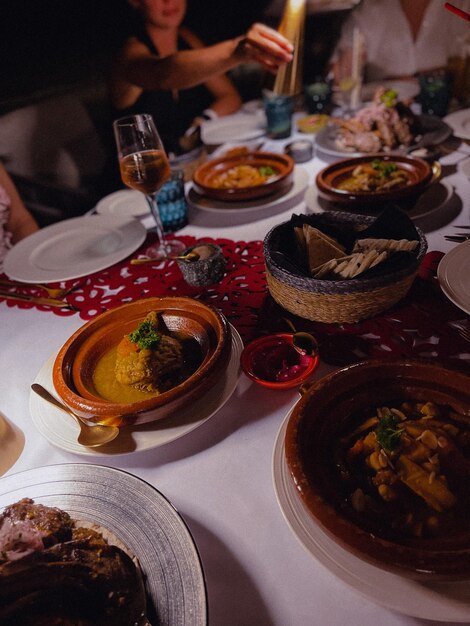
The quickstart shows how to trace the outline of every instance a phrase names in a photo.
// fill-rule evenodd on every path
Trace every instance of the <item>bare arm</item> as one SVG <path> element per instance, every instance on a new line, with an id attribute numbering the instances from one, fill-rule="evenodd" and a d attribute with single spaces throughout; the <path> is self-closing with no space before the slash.
<path id="1" fill-rule="evenodd" d="M 114 73 L 114 78 L 147 90 L 161 89 L 165 90 L 189 88 L 207 81 L 215 75 L 220 75 L 242 63 L 250 61 L 257 61 L 270 71 L 275 72 L 282 63 L 290 62 L 292 55 L 292 46 L 286 39 L 273 30 L 261 24 L 254 24 L 245 36 L 232 39 L 207 47 L 190 50 L 181 51 L 163 58 L 153 56 L 144 45 L 133 37 L 128 41 L 117 61 Z"/>
<path id="2" fill-rule="evenodd" d="M 226 74 L 222 73 L 210 78 L 204 82 L 205 86 L 212 95 L 214 99 L 209 107 L 219 116 L 228 115 L 235 112 L 240 108 L 242 101 L 238 91 Z M 188 44 L 194 49 L 203 49 L 203 42 L 193 33 L 186 29 L 182 29 L 181 34 Z M 203 120 L 196 119 L 198 123 Z"/>
<path id="3" fill-rule="evenodd" d="M 36 231 L 40 228 L 23 203 L 13 182 L 4 167 L 0 164 L 0 184 L 5 190 L 9 196 L 11 201 L 10 210 L 10 214 L 7 226 L 8 230 L 12 233 L 12 241 L 15 243 Z"/>

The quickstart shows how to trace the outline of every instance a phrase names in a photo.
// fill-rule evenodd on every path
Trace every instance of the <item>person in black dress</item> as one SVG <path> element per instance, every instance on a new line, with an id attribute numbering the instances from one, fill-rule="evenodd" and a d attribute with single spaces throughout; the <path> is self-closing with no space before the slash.
<path id="1" fill-rule="evenodd" d="M 187 150 L 188 145 L 185 139 L 202 121 L 233 113 L 241 106 L 241 99 L 235 87 L 225 73 L 243 62 L 256 61 L 272 72 L 276 72 L 280 64 L 288 62 L 292 59 L 292 46 L 286 39 L 270 28 L 261 24 L 254 24 L 245 35 L 205 47 L 199 38 L 182 24 L 186 10 L 186 0 L 127 0 L 134 10 L 136 22 L 134 31 L 126 40 L 113 66 L 109 86 L 114 118 L 137 113 L 151 113 L 166 149 L 170 154 L 177 155 Z"/>

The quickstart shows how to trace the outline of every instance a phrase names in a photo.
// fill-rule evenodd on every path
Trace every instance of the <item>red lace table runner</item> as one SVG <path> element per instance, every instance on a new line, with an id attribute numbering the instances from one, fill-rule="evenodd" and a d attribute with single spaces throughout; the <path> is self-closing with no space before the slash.
<path id="1" fill-rule="evenodd" d="M 185 283 L 176 262 L 168 262 L 158 265 L 131 265 L 129 258 L 111 267 L 81 279 L 60 283 L 65 287 L 75 287 L 65 298 L 76 311 L 17 301 L 7 301 L 8 307 L 27 308 L 35 307 L 61 316 L 78 315 L 85 321 L 105 311 L 140 298 L 168 295 L 183 295 L 197 298 L 218 308 L 238 330 L 245 342 L 263 333 L 288 329 L 284 318 L 289 318 L 298 330 L 309 330 L 315 334 L 320 344 L 321 357 L 325 362 L 336 365 L 351 363 L 367 357 L 376 358 L 414 357 L 431 359 L 470 370 L 470 344 L 458 334 L 457 325 L 470 325 L 467 315 L 449 301 L 442 293 L 435 277 L 435 270 L 443 253 L 431 252 L 426 255 L 418 276 L 406 298 L 389 310 L 373 318 L 353 324 L 326 324 L 312 322 L 295 317 L 280 308 L 269 296 L 266 285 L 262 241 L 236 242 L 226 239 L 203 239 L 220 245 L 227 261 L 227 271 L 222 281 L 208 287 L 191 287 Z M 197 241 L 194 237 L 179 237 L 188 247 Z M 154 241 L 150 234 L 138 253 L 144 253 L 147 246 Z M 23 292 L 44 296 L 43 291 L 29 288 Z"/>

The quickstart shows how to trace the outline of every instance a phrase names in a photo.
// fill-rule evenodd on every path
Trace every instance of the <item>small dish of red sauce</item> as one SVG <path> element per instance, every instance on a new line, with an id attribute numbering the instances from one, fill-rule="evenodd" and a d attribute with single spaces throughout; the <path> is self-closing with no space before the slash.
<path id="1" fill-rule="evenodd" d="M 306 381 L 316 369 L 319 363 L 319 358 L 317 354 L 309 355 L 293 346 L 293 333 L 280 333 L 258 338 L 245 347 L 241 356 L 241 367 L 246 376 L 256 383 L 268 388 L 281 390 L 297 387 Z"/>

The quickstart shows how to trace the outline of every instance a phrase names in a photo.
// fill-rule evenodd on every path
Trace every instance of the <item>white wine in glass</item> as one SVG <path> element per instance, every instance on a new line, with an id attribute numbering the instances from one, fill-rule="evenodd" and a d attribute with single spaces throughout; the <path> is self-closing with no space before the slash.
<path id="1" fill-rule="evenodd" d="M 174 239 L 169 239 L 165 237 L 157 202 L 157 192 L 170 176 L 171 172 L 169 161 L 151 115 L 147 114 L 139 114 L 118 119 L 113 122 L 114 133 L 117 147 L 121 177 L 125 185 L 141 192 L 145 195 L 156 224 L 157 243 L 147 249 L 147 256 L 156 259 L 179 255 L 185 248 L 183 243 Z"/>

